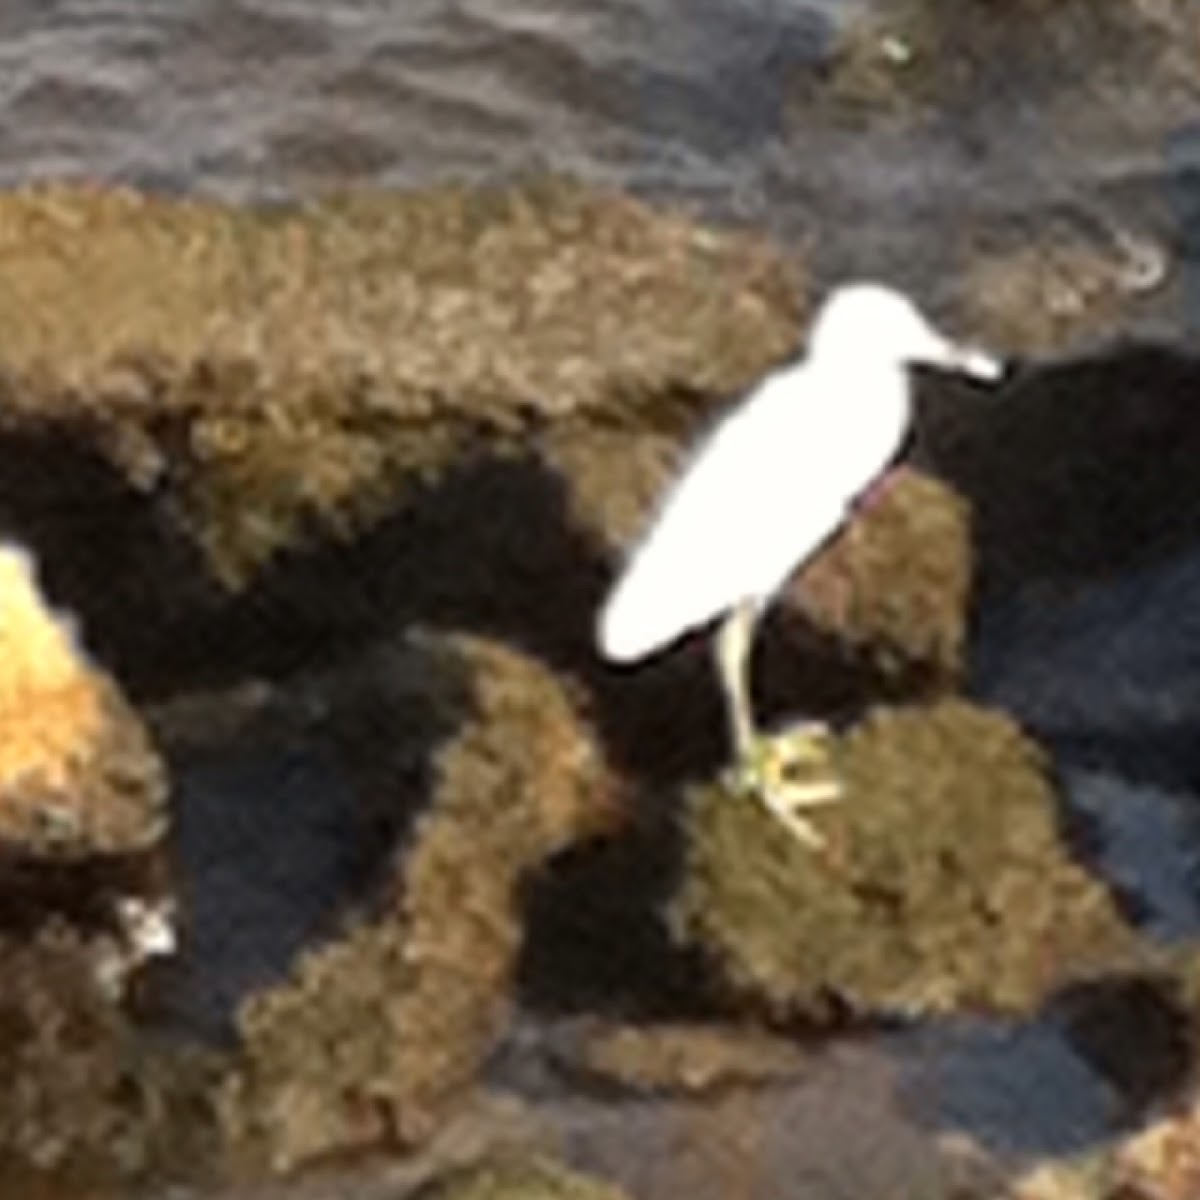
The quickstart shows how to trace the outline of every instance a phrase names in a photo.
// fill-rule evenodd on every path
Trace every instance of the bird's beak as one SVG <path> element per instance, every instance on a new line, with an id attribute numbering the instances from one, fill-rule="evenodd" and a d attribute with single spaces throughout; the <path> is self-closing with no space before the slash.
<path id="1" fill-rule="evenodd" d="M 951 346 L 947 365 L 953 369 L 977 379 L 993 382 L 1000 380 L 1005 373 L 1006 367 L 1002 360 L 975 347 L 969 346 Z"/>
<path id="2" fill-rule="evenodd" d="M 936 346 L 936 353 L 930 356 L 930 361 L 943 369 L 958 372 L 982 380 L 995 382 L 1005 374 L 1005 365 L 1001 360 L 975 346 L 953 343 L 936 334 L 937 339 Z"/>

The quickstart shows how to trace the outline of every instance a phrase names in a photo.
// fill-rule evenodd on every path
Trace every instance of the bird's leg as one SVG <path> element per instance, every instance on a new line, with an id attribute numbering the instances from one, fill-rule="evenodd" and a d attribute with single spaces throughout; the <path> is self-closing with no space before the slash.
<path id="1" fill-rule="evenodd" d="M 858 494 L 851 503 L 851 511 L 858 513 L 866 512 L 878 506 L 886 497 L 906 476 L 911 477 L 913 473 L 909 467 L 901 463 L 886 468 L 871 481 L 863 491 Z"/>
<path id="2" fill-rule="evenodd" d="M 736 763 L 748 762 L 753 756 L 756 740 L 748 673 L 749 658 L 759 606 L 755 601 L 743 600 L 731 610 L 720 627 L 717 642 L 717 664 L 726 700 L 732 746 Z"/>
<path id="3" fill-rule="evenodd" d="M 755 727 L 749 683 L 749 656 L 760 605 L 753 601 L 743 601 L 732 610 L 719 630 L 716 647 L 719 673 L 727 703 L 731 738 L 734 752 L 733 784 L 739 791 L 754 793 L 791 833 L 812 847 L 822 848 L 823 838 L 799 810 L 829 803 L 841 797 L 842 788 L 831 761 L 832 745 L 827 727 L 820 723 L 808 723 L 777 738 L 759 735 Z M 808 779 L 795 779 L 795 768 L 807 768 Z"/>

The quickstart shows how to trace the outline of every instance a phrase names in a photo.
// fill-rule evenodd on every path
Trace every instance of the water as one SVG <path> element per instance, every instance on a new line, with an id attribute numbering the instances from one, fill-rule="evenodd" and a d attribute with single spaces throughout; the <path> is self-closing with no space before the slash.
<path id="1" fill-rule="evenodd" d="M 410 185 L 453 176 L 471 178 L 546 165 L 616 182 L 672 182 L 681 188 L 731 185 L 739 165 L 718 161 L 777 128 L 788 70 L 818 58 L 828 22 L 810 9 L 776 0 L 736 3 L 666 0 L 650 10 L 629 0 L 568 4 L 438 0 L 330 5 L 279 0 L 249 5 L 215 0 L 185 0 L 167 7 L 149 2 L 6 5 L 0 23 L 2 175 L 6 183 L 46 175 L 91 175 L 246 198 L 356 182 Z"/>

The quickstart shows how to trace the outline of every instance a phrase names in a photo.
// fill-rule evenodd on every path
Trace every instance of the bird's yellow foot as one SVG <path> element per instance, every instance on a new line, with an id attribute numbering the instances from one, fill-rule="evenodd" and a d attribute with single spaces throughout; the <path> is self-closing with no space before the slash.
<path id="1" fill-rule="evenodd" d="M 731 784 L 738 792 L 755 796 L 796 837 L 814 849 L 823 849 L 826 841 L 812 822 L 800 811 L 836 802 L 842 797 L 844 790 L 836 759 L 837 739 L 825 724 L 812 722 L 794 727 L 780 734 L 758 736 L 731 772 Z"/>

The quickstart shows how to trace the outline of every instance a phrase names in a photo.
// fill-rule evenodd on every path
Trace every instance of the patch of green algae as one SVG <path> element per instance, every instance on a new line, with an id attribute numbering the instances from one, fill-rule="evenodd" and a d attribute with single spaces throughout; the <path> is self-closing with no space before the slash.
<path id="1" fill-rule="evenodd" d="M 395 877 L 381 914 L 351 921 L 340 938 L 301 957 L 289 981 L 249 998 L 238 1015 L 244 1050 L 243 1069 L 226 1091 L 223 1106 L 228 1139 L 248 1161 L 284 1170 L 321 1154 L 378 1143 L 412 1145 L 432 1135 L 453 1104 L 469 1087 L 507 1017 L 510 982 L 522 936 L 518 893 L 522 878 L 552 854 L 612 821 L 605 799 L 606 773 L 570 696 L 542 666 L 498 645 L 465 636 L 433 641 L 422 655 L 432 684 L 438 672 L 469 673 L 474 709 L 457 735 L 435 755 L 432 799 L 395 866 Z"/>
<path id="2" fill-rule="evenodd" d="M 573 1171 L 547 1160 L 534 1158 L 482 1164 L 460 1171 L 421 1190 L 418 1200 L 622 1200 L 625 1194 L 616 1187 Z"/>
<path id="3" fill-rule="evenodd" d="M 1041 753 L 1006 717 L 955 699 L 929 706 L 878 710 L 842 740 L 840 755 L 847 795 L 813 818 L 830 843 L 826 854 L 817 854 L 791 837 L 759 804 L 709 785 L 692 791 L 686 808 L 686 876 L 670 913 L 679 938 L 704 948 L 732 990 L 761 1004 L 776 1016 L 826 1016 L 831 996 L 862 1012 L 932 1013 L 971 1009 L 1018 1013 L 1034 1009 L 1055 987 L 1125 960 L 1134 938 L 1104 887 L 1074 862 L 1060 836 L 1054 798 Z"/>
<path id="4" fill-rule="evenodd" d="M 395 502 L 409 482 L 430 477 L 484 440 L 493 448 L 567 416 L 638 425 L 672 386 L 703 395 L 733 393 L 792 348 L 799 288 L 783 258 L 763 238 L 708 230 L 679 214 L 657 212 L 630 198 L 556 180 L 489 190 L 446 187 L 405 195 L 368 194 L 262 212 L 81 186 L 34 187 L 0 197 L 0 429 L 63 424 L 96 441 L 139 487 L 166 489 L 220 574 L 235 583 L 317 525 L 337 531 L 358 528 Z"/>

